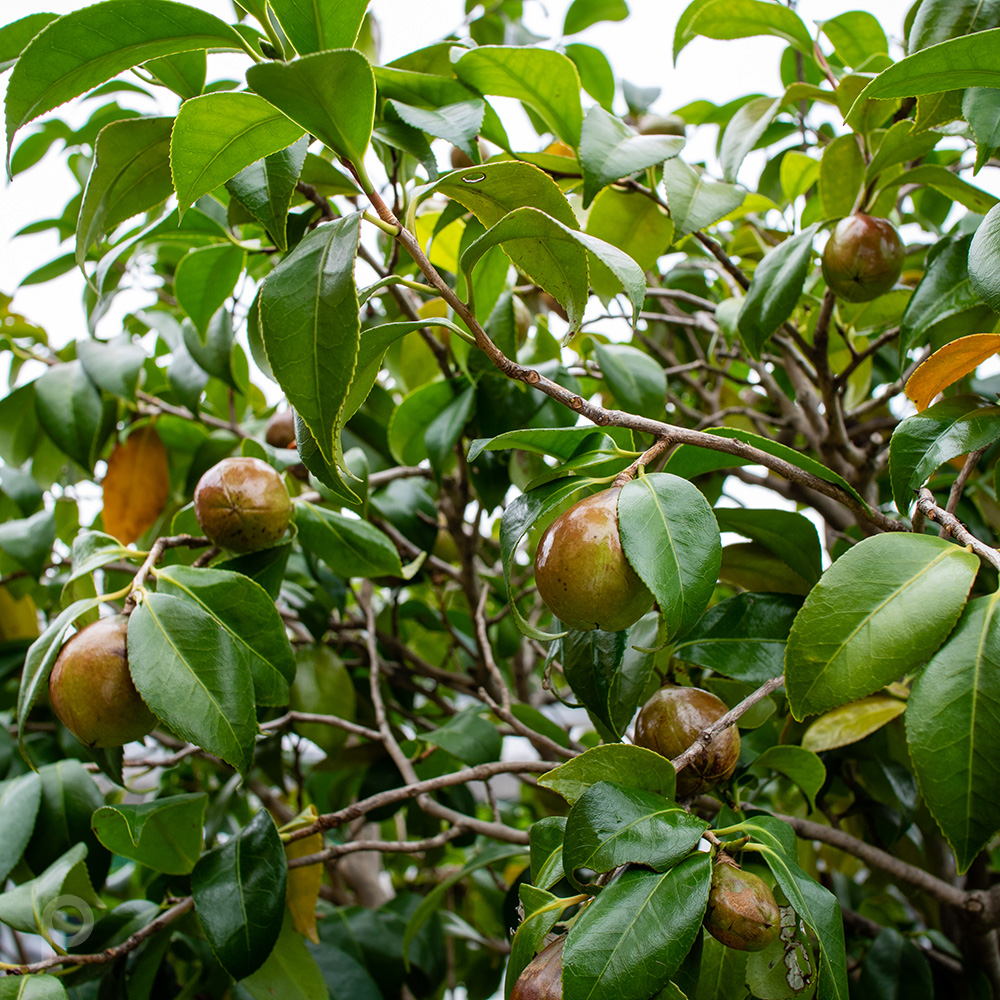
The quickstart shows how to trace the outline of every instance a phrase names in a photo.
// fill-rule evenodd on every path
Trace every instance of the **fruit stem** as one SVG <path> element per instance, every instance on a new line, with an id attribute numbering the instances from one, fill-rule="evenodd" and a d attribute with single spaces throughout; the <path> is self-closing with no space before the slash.
<path id="1" fill-rule="evenodd" d="M 151 548 L 147 557 L 133 579 L 129 587 L 122 591 L 122 595 L 128 593 L 123 610 L 124 615 L 129 615 L 134 609 L 138 599 L 138 595 L 150 573 L 159 562 L 168 549 L 178 547 L 189 547 L 194 548 L 211 546 L 211 541 L 207 538 L 182 534 L 175 536 L 163 536 L 157 539 Z"/>
<path id="2" fill-rule="evenodd" d="M 671 446 L 672 440 L 668 437 L 663 437 L 658 440 L 615 478 L 612 487 L 621 487 L 635 478 L 639 471 L 654 461 Z"/>

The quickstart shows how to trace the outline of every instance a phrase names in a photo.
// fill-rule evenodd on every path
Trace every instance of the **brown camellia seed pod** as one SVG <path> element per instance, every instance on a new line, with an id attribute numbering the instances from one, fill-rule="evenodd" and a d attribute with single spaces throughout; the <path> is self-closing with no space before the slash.
<path id="1" fill-rule="evenodd" d="M 89 747 L 107 747 L 120 746 L 143 737 L 153 729 L 157 720 L 142 700 L 133 683 L 129 669 L 126 644 L 128 618 L 122 614 L 101 619 L 82 629 L 64 644 L 56 660 L 49 678 L 49 698 L 55 714 L 80 742 Z"/>
<path id="2" fill-rule="evenodd" d="M 828 286 L 837 296 L 852 302 L 869 301 L 889 291 L 900 277 L 905 257 L 905 248 L 897 231 L 888 220 L 858 213 L 839 220 L 824 248 L 822 259 L 822 271 Z"/>
<path id="3" fill-rule="evenodd" d="M 778 938 L 780 931 L 780 912 L 771 890 L 763 880 L 751 873 L 741 870 L 727 855 L 720 855 L 714 864 L 707 911 L 703 923 L 710 934 L 727 947 L 743 951 L 762 951 Z"/>
<path id="4" fill-rule="evenodd" d="M 712 693 L 692 687 L 665 686 L 653 694 L 640 711 L 635 726 L 634 743 L 670 759 L 677 757 L 693 744 L 700 733 L 718 721 L 728 710 L 726 705 Z M 730 777 L 734 771 L 740 754 L 740 736 L 735 724 L 718 733 L 709 745 L 701 748 L 692 761 L 677 773 L 677 798 L 687 798 L 704 792 Z"/>
<path id="5" fill-rule="evenodd" d="M 562 1000 L 562 953 L 565 940 L 564 934 L 546 947 L 524 970 L 515 983 L 509 1000 Z"/>
<path id="6" fill-rule="evenodd" d="M 287 409 L 273 414 L 268 423 L 265 435 L 266 442 L 274 448 L 296 448 L 296 440 L 293 410 Z"/>
<path id="7" fill-rule="evenodd" d="M 618 631 L 627 628 L 649 611 L 652 605 L 652 596 L 626 559 L 619 537 L 617 503 L 620 488 L 612 488 L 595 494 L 577 503 L 550 524 L 541 537 L 535 556 L 535 579 L 539 594 L 549 608 L 567 627 L 580 630 Z"/>
<path id="8" fill-rule="evenodd" d="M 194 496 L 195 515 L 206 536 L 216 545 L 237 552 L 248 552 L 272 546 L 284 535 L 290 519 L 291 501 L 281 476 L 266 462 L 252 457 L 235 457 L 222 460 L 206 472 L 198 482 Z"/>

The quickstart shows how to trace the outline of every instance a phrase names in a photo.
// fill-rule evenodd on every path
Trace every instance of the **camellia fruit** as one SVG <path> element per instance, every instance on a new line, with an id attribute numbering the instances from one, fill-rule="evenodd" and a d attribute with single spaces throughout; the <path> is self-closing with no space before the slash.
<path id="1" fill-rule="evenodd" d="M 714 864 L 707 911 L 703 922 L 709 933 L 725 946 L 742 951 L 761 951 L 768 947 L 780 934 L 780 913 L 772 892 L 765 882 L 757 876 L 742 870 L 726 855 L 720 855 Z"/>
<path id="2" fill-rule="evenodd" d="M 724 702 L 710 692 L 691 687 L 665 686 L 653 694 L 640 711 L 635 725 L 634 744 L 652 750 L 669 759 L 677 757 L 695 742 L 700 733 L 718 721 L 728 710 Z M 710 744 L 701 747 L 696 755 L 677 775 L 677 797 L 685 798 L 702 793 L 730 777 L 734 771 L 740 754 L 740 738 L 737 727 L 733 724 L 717 734 Z"/>
<path id="3" fill-rule="evenodd" d="M 645 114 L 638 120 L 637 131 L 643 135 L 671 135 L 684 137 L 686 133 L 684 120 L 680 116 L 673 114 L 662 115 L 656 114 Z"/>
<path id="4" fill-rule="evenodd" d="M 620 488 L 615 487 L 595 494 L 577 503 L 551 523 L 541 537 L 535 556 L 535 579 L 539 594 L 552 613 L 570 629 L 618 631 L 629 627 L 651 609 L 652 596 L 626 559 L 619 536 L 617 505 Z"/>
<path id="5" fill-rule="evenodd" d="M 897 231 L 888 220 L 858 213 L 839 220 L 824 248 L 822 259 L 822 271 L 828 286 L 836 295 L 851 302 L 869 301 L 889 291 L 900 277 L 905 257 L 905 248 Z"/>
<path id="6" fill-rule="evenodd" d="M 296 448 L 296 441 L 294 415 L 292 410 L 287 409 L 272 415 L 268 423 L 265 434 L 265 441 L 274 448 Z"/>
<path id="7" fill-rule="evenodd" d="M 236 552 L 248 552 L 272 546 L 285 534 L 291 515 L 291 501 L 281 476 L 269 465 L 260 459 L 248 457 L 233 457 L 222 460 L 206 472 L 198 482 L 194 496 L 194 509 L 197 520 L 205 534 L 215 545 Z"/>
<path id="8" fill-rule="evenodd" d="M 49 698 L 55 714 L 80 742 L 89 747 L 107 747 L 120 746 L 143 737 L 153 729 L 157 720 L 142 700 L 133 683 L 129 669 L 126 644 L 128 618 L 122 614 L 101 619 L 82 629 L 65 643 L 59 653 L 49 678 Z"/>
<path id="9" fill-rule="evenodd" d="M 562 952 L 566 936 L 562 936 L 546 947 L 524 970 L 516 981 L 509 1000 L 562 1000 Z"/>

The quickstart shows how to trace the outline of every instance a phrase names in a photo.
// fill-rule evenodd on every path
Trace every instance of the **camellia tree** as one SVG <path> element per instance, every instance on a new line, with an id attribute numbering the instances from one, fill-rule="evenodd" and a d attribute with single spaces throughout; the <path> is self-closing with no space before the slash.
<path id="1" fill-rule="evenodd" d="M 784 39 L 780 92 L 650 113 L 659 93 L 618 80 L 602 51 L 573 38 L 593 23 L 630 16 L 624 0 L 573 0 L 558 43 L 525 29 L 521 0 L 467 3 L 468 21 L 441 42 L 382 65 L 366 0 L 240 0 L 232 22 L 172 0 L 107 0 L 62 16 L 35 12 L 0 29 L 10 175 L 28 170 L 55 146 L 80 187 L 65 209 L 24 232 L 57 231 L 68 252 L 25 279 L 36 284 L 79 268 L 90 327 L 55 339 L 1 300 L 0 337 L 9 387 L 0 403 L 0 771 L 0 998 L 470 998 L 601 1000 L 1000 997 L 1000 654 L 996 380 L 979 367 L 1000 350 L 1000 207 L 974 176 L 994 172 L 1000 136 L 1000 8 L 971 0 L 919 0 L 908 15 L 899 59 L 874 15 L 856 10 L 813 25 L 771 0 L 696 0 L 681 14 L 673 45 L 725 60 L 724 39 L 765 34 Z M 719 141 L 712 165 L 694 162 L 684 145 L 700 129 Z M 222 51 L 246 74 L 210 80 L 205 53 Z M 52 114 L 69 100 L 79 128 Z"/>

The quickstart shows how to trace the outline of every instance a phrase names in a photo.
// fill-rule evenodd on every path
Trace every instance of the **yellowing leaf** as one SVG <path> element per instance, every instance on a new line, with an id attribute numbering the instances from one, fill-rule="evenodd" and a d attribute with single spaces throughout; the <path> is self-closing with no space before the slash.
<path id="1" fill-rule="evenodd" d="M 169 493 L 169 472 L 166 449 L 154 427 L 148 424 L 130 433 L 126 443 L 115 446 L 108 463 L 108 470 L 103 483 L 104 505 L 103 516 L 105 531 L 126 545 L 137 540 L 155 522 L 166 506 Z"/>
<path id="2" fill-rule="evenodd" d="M 315 944 L 319 944 L 316 920 L 316 908 L 323 875 L 323 865 L 318 863 L 289 869 L 286 887 L 286 902 L 296 930 Z M 285 851 L 288 861 L 319 852 L 323 849 L 323 838 L 321 832 L 285 844 Z M 311 805 L 286 826 L 282 828 L 282 832 L 289 832 L 311 824 L 319 816 L 315 808 Z"/>
<path id="3" fill-rule="evenodd" d="M 907 703 L 896 698 L 880 695 L 874 695 L 839 707 L 821 716 L 809 727 L 802 739 L 802 747 L 817 753 L 857 742 L 874 732 L 903 713 Z"/>
<path id="4" fill-rule="evenodd" d="M 905 387 L 906 395 L 916 404 L 918 411 L 924 410 L 941 391 L 975 369 L 981 363 L 1000 350 L 1000 335 L 983 333 L 966 336 L 950 343 L 934 353 L 921 364 L 911 376 Z"/>
<path id="5" fill-rule="evenodd" d="M 7 642 L 20 639 L 33 639 L 38 637 L 39 632 L 36 607 L 31 596 L 26 595 L 16 600 L 5 587 L 0 586 L 0 642 Z"/>

